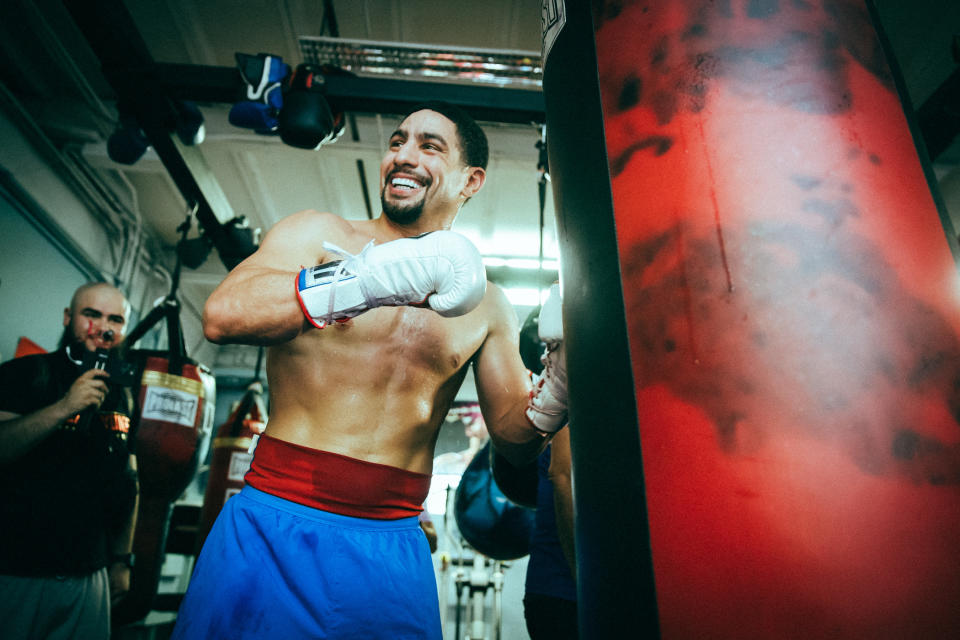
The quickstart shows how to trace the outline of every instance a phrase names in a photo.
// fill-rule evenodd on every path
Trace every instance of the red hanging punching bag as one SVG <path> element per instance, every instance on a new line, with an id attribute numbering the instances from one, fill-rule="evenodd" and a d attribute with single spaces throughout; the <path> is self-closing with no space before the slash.
<path id="1" fill-rule="evenodd" d="M 250 467 L 258 438 L 266 428 L 267 415 L 261 382 L 254 382 L 249 387 L 235 409 L 217 431 L 212 444 L 212 454 L 197 539 L 198 554 L 211 528 L 227 499 L 242 489 L 244 476 Z"/>
<path id="2" fill-rule="evenodd" d="M 216 385 L 209 371 L 187 356 L 179 314 L 180 306 L 176 296 L 180 278 L 182 246 L 178 245 L 177 257 L 169 294 L 159 301 L 128 335 L 122 347 L 127 359 L 137 368 L 140 382 L 136 412 L 131 423 L 131 435 L 138 464 L 140 493 L 133 547 L 136 560 L 132 573 L 130 591 L 111 609 L 112 624 L 121 625 L 141 619 L 152 609 L 165 556 L 168 530 L 174 504 L 192 480 L 208 443 Z M 167 350 L 146 350 L 132 349 L 139 339 L 161 321 L 166 325 Z M 182 243 L 186 241 L 191 219 L 189 215 L 179 228 Z"/>
<path id="3" fill-rule="evenodd" d="M 660 636 L 669 638 L 954 638 L 960 621 L 960 318 L 955 242 L 929 183 L 868 5 L 862 0 L 736 2 L 660 0 L 640 3 L 594 3 L 593 28 L 605 140 L 642 461 L 635 467 L 644 484 Z M 587 372 L 574 334 L 568 352 L 575 473 L 579 490 L 593 482 L 576 446 L 592 439 L 602 443 L 613 426 L 577 424 L 599 400 L 576 396 Z M 570 278 L 565 268 L 579 257 L 564 254 L 565 325 L 577 326 L 578 299 L 588 300 L 587 281 Z M 558 198 L 562 229 L 574 235 L 598 210 L 564 210 Z M 594 571 L 578 571 L 581 593 L 590 593 Z M 578 551 L 582 526 L 612 531 L 609 521 L 578 522 Z M 606 446 L 607 458 L 622 456 L 621 449 Z M 558 140 L 568 133 L 547 128 Z"/>
<path id="4" fill-rule="evenodd" d="M 140 414 L 137 429 L 138 462 L 141 476 L 141 492 L 171 502 L 178 498 L 192 478 L 198 464 L 199 444 L 202 432 L 198 427 L 202 421 L 205 390 L 198 366 L 195 362 L 184 362 L 179 375 L 169 372 L 169 359 L 161 354 L 146 357 L 139 393 Z"/>
<path id="5" fill-rule="evenodd" d="M 206 420 L 205 402 L 212 401 L 215 385 L 213 377 L 192 360 L 162 351 L 135 350 L 130 352 L 130 359 L 138 363 L 141 373 L 136 416 L 131 431 L 135 441 L 140 491 L 133 550 L 136 560 L 131 577 L 131 590 L 112 612 L 114 624 L 121 625 L 141 619 L 151 610 L 158 586 L 164 560 L 169 521 L 174 504 L 192 480 L 210 435 Z"/>

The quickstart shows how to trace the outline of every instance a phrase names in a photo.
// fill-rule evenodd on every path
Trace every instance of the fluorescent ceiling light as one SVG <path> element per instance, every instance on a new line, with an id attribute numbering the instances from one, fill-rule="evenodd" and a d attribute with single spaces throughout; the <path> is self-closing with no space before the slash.
<path id="1" fill-rule="evenodd" d="M 516 306 L 536 306 L 540 305 L 547 295 L 548 289 L 546 288 L 539 290 L 535 288 L 517 288 L 510 287 L 502 289 L 510 303 Z"/>
<path id="2" fill-rule="evenodd" d="M 323 37 L 301 36 L 299 41 L 303 62 L 321 65 L 331 65 L 362 76 L 388 76 L 411 79 L 426 78 L 465 83 L 487 83 L 504 86 L 540 88 L 542 84 L 542 61 L 539 52 L 470 48 Z"/>
<path id="3" fill-rule="evenodd" d="M 535 270 L 540 268 L 539 260 L 535 258 L 507 258 L 495 256 L 484 256 L 483 261 L 484 265 L 488 267 L 506 267 L 516 269 Z M 548 270 L 559 270 L 559 261 L 555 259 L 544 259 L 543 264 L 543 269 Z"/>

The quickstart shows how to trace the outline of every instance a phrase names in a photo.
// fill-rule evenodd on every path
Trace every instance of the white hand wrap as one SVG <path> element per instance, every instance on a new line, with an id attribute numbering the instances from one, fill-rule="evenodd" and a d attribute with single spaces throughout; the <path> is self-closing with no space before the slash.
<path id="1" fill-rule="evenodd" d="M 555 433 L 567 423 L 567 380 L 561 310 L 562 301 L 559 285 L 554 284 L 539 316 L 538 331 L 541 340 L 546 343 L 547 349 L 541 359 L 544 365 L 544 370 L 534 385 L 526 411 L 527 418 L 537 430 L 549 434 Z"/>
<path id="2" fill-rule="evenodd" d="M 301 270 L 297 280 L 297 295 L 305 314 L 314 325 L 321 328 L 334 321 L 344 321 L 375 307 L 426 304 L 442 316 L 451 317 L 466 314 L 479 304 L 485 293 L 486 275 L 480 254 L 470 241 L 453 231 L 440 230 L 412 238 L 404 238 L 375 246 L 372 240 L 358 255 L 352 255 L 328 243 L 324 243 L 325 248 L 343 255 L 345 259 Z"/>

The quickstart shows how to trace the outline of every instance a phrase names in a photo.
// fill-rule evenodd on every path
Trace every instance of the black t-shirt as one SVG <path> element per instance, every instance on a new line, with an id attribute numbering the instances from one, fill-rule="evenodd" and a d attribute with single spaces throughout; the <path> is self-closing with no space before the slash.
<path id="1" fill-rule="evenodd" d="M 128 469 L 129 456 L 123 427 L 128 425 L 132 407 L 132 395 L 129 390 L 112 385 L 98 413 L 87 418 L 82 414 L 62 424 L 49 436 L 20 458 L 0 466 L 0 574 L 30 576 L 82 575 L 108 565 L 111 538 L 121 530 L 134 505 L 135 479 Z M 19 358 L 0 365 L 0 410 L 27 415 L 52 404 L 63 397 L 82 370 L 61 351 Z"/>

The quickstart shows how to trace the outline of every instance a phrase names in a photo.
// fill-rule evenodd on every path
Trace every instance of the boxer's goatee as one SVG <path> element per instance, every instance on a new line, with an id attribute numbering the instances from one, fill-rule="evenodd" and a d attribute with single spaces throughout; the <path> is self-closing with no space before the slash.
<path id="1" fill-rule="evenodd" d="M 407 225 L 416 222 L 422 214 L 424 204 L 423 199 L 416 203 L 403 206 L 388 202 L 386 198 L 382 194 L 381 199 L 382 209 L 387 218 L 396 224 Z"/>

